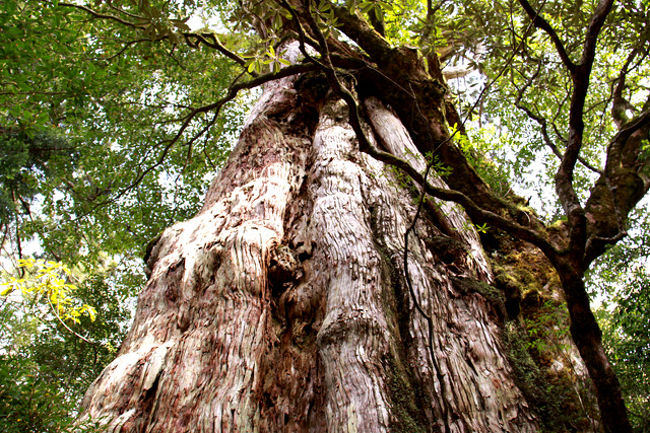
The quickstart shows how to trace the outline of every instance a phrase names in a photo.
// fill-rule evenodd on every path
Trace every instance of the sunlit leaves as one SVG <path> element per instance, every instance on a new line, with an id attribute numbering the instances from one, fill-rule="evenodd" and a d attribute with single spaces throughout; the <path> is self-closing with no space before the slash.
<path id="1" fill-rule="evenodd" d="M 0 296 L 6 297 L 16 292 L 36 302 L 42 302 L 50 305 L 56 315 L 63 320 L 69 320 L 75 323 L 80 323 L 79 318 L 83 315 L 87 315 L 92 322 L 96 318 L 96 309 L 90 305 L 80 302 L 74 297 L 77 287 L 69 282 L 72 276 L 71 271 L 63 264 L 58 262 L 30 259 L 18 259 L 18 265 L 22 272 L 22 276 L 18 277 L 12 276 L 6 276 L 4 281 L 0 283 Z"/>
<path id="2" fill-rule="evenodd" d="M 270 45 L 267 51 L 261 56 L 251 57 L 247 64 L 247 71 L 250 73 L 262 73 L 267 67 L 272 72 L 277 72 L 284 66 L 290 65 L 290 62 L 283 58 L 277 53 L 272 45 Z"/>
<path id="3" fill-rule="evenodd" d="M 484 76 L 486 83 L 499 77 L 488 90 L 480 107 L 480 124 L 491 123 L 512 138 L 510 144 L 494 154 L 516 185 L 527 179 L 537 195 L 544 196 L 545 200 L 534 200 L 534 205 L 540 214 L 553 218 L 557 215 L 552 182 L 560 160 L 555 154 L 564 152 L 568 135 L 569 108 L 571 100 L 572 78 L 562 63 L 555 47 L 547 33 L 533 27 L 517 1 L 478 2 L 458 0 L 440 3 L 453 6 L 454 13 L 437 15 L 439 26 L 445 31 L 454 27 L 457 20 L 466 20 L 462 36 L 452 46 L 449 62 L 476 68 L 475 76 Z M 581 159 L 596 169 L 603 168 L 606 148 L 618 128 L 611 116 L 613 92 L 623 74 L 625 82 L 623 97 L 629 104 L 629 115 L 638 114 L 648 97 L 647 90 L 648 62 L 640 59 L 646 59 L 648 50 L 648 8 L 638 2 L 613 9 L 601 33 L 583 117 L 585 125 Z M 597 2 L 581 2 L 577 5 L 561 1 L 530 2 L 553 27 L 572 61 L 576 63 L 581 60 L 585 33 Z M 597 173 L 579 162 L 574 175 L 574 185 L 580 198 L 585 201 Z M 450 87 L 471 100 L 476 91 L 470 84 L 477 82 L 476 77 L 470 77 L 450 81 Z M 640 51 L 627 66 L 627 58 L 636 50 Z M 522 168 L 532 176 L 521 178 Z M 469 130 L 477 125 L 469 122 Z"/>
<path id="4" fill-rule="evenodd" d="M 1 199 L 6 218 L 3 227 L 13 226 L 18 239 L 37 239 L 47 256 L 93 266 L 107 256 L 126 263 L 122 278 L 142 279 L 136 260 L 147 241 L 167 225 L 189 216 L 199 207 L 208 177 L 222 165 L 246 108 L 242 101 L 219 115 L 194 110 L 222 98 L 229 84 L 247 75 L 279 70 L 285 63 L 275 50 L 292 17 L 280 7 L 269 7 L 269 2 L 182 1 L 94 2 L 86 3 L 114 19 L 102 19 L 59 2 L 5 0 L 0 16 L 0 129 L 21 139 L 13 140 L 0 174 L 4 189 Z M 553 150 L 564 151 L 571 80 L 547 34 L 534 29 L 516 1 L 349 0 L 332 2 L 368 19 L 393 45 L 413 45 L 426 55 L 437 50 L 444 61 L 475 68 L 478 79 L 468 78 L 468 89 L 454 88 L 472 99 L 485 81 L 495 80 L 487 98 L 470 119 L 467 136 L 460 135 L 456 141 L 470 161 L 498 196 L 508 196 L 512 179 L 540 196 L 552 181 L 557 162 Z M 613 89 L 629 53 L 640 50 L 625 75 L 627 85 L 622 94 L 637 113 L 647 84 L 647 4 L 637 3 L 616 11 L 606 26 L 587 102 L 584 159 L 601 167 L 603 152 L 616 128 L 608 117 Z M 74 291 L 65 270 L 51 268 L 41 275 L 33 263 L 26 276 L 8 280 L 4 290 L 46 302 L 65 321 L 82 322 L 92 316 L 90 310 L 71 301 Z M 579 60 L 584 33 L 594 2 L 545 1 L 532 3 L 557 31 L 572 61 Z M 188 19 L 196 8 L 203 8 L 204 26 L 210 27 L 208 16 L 224 18 L 215 24 L 227 47 L 237 53 L 233 62 L 195 40 L 187 40 Z M 336 9 L 327 1 L 313 1 L 310 12 L 325 36 L 338 37 Z M 41 158 L 32 158 L 33 139 L 42 135 L 65 137 L 65 144 Z M 594 175 L 580 168 L 573 179 L 583 199 Z M 537 200 L 541 213 L 555 217 L 556 202 Z M 433 161 L 434 167 L 442 177 L 454 176 L 450 168 Z M 56 156 L 68 156 L 69 164 L 55 164 Z M 39 277 L 60 273 L 43 283 Z M 478 225 L 478 232 L 488 231 L 488 225 Z"/>
<path id="5" fill-rule="evenodd" d="M 456 133 L 455 139 L 468 160 L 481 176 L 492 188 L 495 194 L 505 198 L 511 192 L 508 174 L 508 170 L 502 166 L 511 162 L 503 157 L 504 149 L 510 148 L 512 144 L 512 140 L 509 133 L 504 131 L 499 131 L 493 124 L 489 124 L 484 127 L 471 129 L 467 135 Z M 453 126 L 452 132 L 456 131 L 456 126 Z"/>

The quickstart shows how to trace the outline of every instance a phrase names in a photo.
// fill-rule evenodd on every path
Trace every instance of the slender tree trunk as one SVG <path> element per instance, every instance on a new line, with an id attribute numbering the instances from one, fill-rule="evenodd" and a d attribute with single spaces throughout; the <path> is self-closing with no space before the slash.
<path id="1" fill-rule="evenodd" d="M 418 222 L 416 232 L 409 240 L 408 266 L 418 304 L 432 319 L 432 333 L 407 290 L 403 270 L 404 235 L 415 211 L 412 186 L 381 164 L 358 152 L 343 102 L 306 90 L 304 78 L 286 78 L 268 85 L 250 117 L 228 163 L 210 187 L 204 206 L 195 218 L 166 229 L 147 260 L 153 274 L 140 295 L 135 321 L 116 358 L 93 384 L 84 400 L 87 415 L 108 421 L 112 432 L 515 432 L 539 432 L 539 421 L 517 386 L 501 340 L 504 311 L 491 289 L 492 273 L 475 232 L 462 211 L 450 204 L 437 205 Z M 406 131 L 391 111 L 372 99 L 367 102 L 368 119 L 393 152 L 421 165 Z"/>
<path id="2" fill-rule="evenodd" d="M 572 337 L 597 391 L 597 397 L 604 430 L 608 433 L 620 433 L 632 431 L 622 395 L 620 384 L 603 348 L 601 331 L 589 305 L 589 300 L 581 273 L 567 271 L 564 276 L 563 285 L 571 321 L 570 329 Z"/>

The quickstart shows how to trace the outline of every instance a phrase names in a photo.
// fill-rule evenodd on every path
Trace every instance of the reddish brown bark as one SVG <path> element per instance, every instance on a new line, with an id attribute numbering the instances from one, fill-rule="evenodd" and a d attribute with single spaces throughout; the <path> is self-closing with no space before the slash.
<path id="1" fill-rule="evenodd" d="M 418 303 L 433 318 L 432 335 L 405 287 L 402 259 L 404 233 L 414 211 L 409 185 L 400 181 L 393 171 L 358 151 L 354 133 L 347 124 L 346 105 L 332 97 L 312 105 L 296 91 L 295 79 L 287 78 L 268 85 L 229 161 L 208 192 L 203 210 L 193 219 L 168 228 L 153 249 L 149 261 L 152 277 L 140 295 L 136 319 L 117 357 L 94 383 L 84 401 L 89 416 L 105 418 L 114 432 L 254 431 L 369 432 L 393 431 L 454 432 L 539 431 L 539 420 L 517 387 L 501 340 L 503 308 L 480 289 L 493 279 L 478 238 L 464 213 L 454 205 L 442 204 L 436 218 L 421 219 L 411 240 L 408 265 Z M 368 103 L 369 120 L 392 150 L 417 166 L 416 149 L 395 115 L 375 100 Z M 435 360 L 429 356 L 430 341 Z"/>

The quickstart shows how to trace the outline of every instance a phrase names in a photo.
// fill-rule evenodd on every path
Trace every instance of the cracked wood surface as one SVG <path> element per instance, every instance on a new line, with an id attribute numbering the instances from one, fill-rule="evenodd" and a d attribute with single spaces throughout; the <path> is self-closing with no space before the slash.
<path id="1" fill-rule="evenodd" d="M 463 247 L 452 255 L 432 247 L 427 238 L 446 236 L 428 219 L 421 220 L 410 244 L 409 268 L 420 305 L 434 318 L 434 351 L 439 372 L 429 358 L 427 325 L 408 296 L 402 270 L 403 236 L 414 211 L 413 196 L 384 165 L 358 152 L 342 101 L 327 100 L 324 106 L 305 107 L 293 86 L 295 79 L 288 78 L 269 84 L 252 114 L 229 161 L 210 188 L 203 208 L 195 218 L 168 228 L 150 253 L 151 278 L 139 297 L 136 319 L 117 357 L 91 386 L 83 402 L 92 418 L 107 417 L 112 432 L 326 432 L 438 431 L 463 432 L 538 432 L 538 423 L 512 378 L 500 337 L 503 313 L 485 297 L 458 281 L 490 282 L 492 278 L 477 236 L 456 206 L 442 205 L 446 227 L 453 227 L 455 240 Z M 369 101 L 370 120 L 395 149 L 415 149 L 396 116 L 377 101 Z"/>

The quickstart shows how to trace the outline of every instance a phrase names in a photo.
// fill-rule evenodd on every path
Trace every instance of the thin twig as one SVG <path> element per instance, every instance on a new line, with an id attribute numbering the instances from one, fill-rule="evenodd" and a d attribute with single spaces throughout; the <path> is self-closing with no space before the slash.
<path id="1" fill-rule="evenodd" d="M 84 337 L 76 332 L 72 329 L 61 319 L 56 310 L 49 297 L 50 296 L 46 296 L 48 300 L 48 302 L 52 310 L 52 311 L 57 319 L 62 325 L 66 329 L 73 334 L 85 342 L 94 345 L 99 343 L 97 343 L 89 340 Z"/>
<path id="2" fill-rule="evenodd" d="M 246 61 L 235 53 L 225 47 L 214 33 L 206 32 L 180 32 L 179 34 L 183 36 L 190 46 L 196 47 L 200 43 L 218 51 L 241 66 L 245 66 Z M 59 5 L 61 6 L 79 9 L 87 13 L 96 18 L 106 19 L 114 21 L 131 28 L 142 30 L 146 29 L 148 20 L 147 18 L 134 15 L 120 9 L 112 7 L 115 10 L 128 15 L 140 22 L 131 22 L 115 15 L 103 13 L 86 6 L 72 3 L 60 2 Z M 168 39 L 170 35 L 163 35 L 155 40 L 161 40 Z M 192 37 L 196 40 L 197 44 L 191 42 Z"/>
<path id="3" fill-rule="evenodd" d="M 74 8 L 81 10 L 91 15 L 96 18 L 106 19 L 114 21 L 131 28 L 144 29 L 146 25 L 144 23 L 147 20 L 139 16 L 143 21 L 143 23 L 138 23 L 131 22 L 114 15 L 110 14 L 106 14 L 95 10 L 84 5 L 63 2 L 59 2 L 59 6 Z"/>
<path id="4" fill-rule="evenodd" d="M 551 149 L 552 153 L 556 155 L 558 159 L 562 160 L 563 155 L 556 145 L 550 137 L 548 131 L 548 122 L 546 118 L 533 112 L 532 110 L 522 104 L 522 100 L 526 90 L 530 87 L 541 71 L 541 63 L 538 63 L 538 67 L 534 74 L 530 77 L 522 88 L 518 90 L 518 94 L 515 102 L 515 106 L 526 114 L 531 119 L 538 123 L 544 143 Z M 581 156 L 579 156 L 578 161 L 584 166 L 595 173 L 602 174 L 602 170 L 597 168 L 592 165 Z M 513 83 L 516 89 L 516 84 Z"/>

